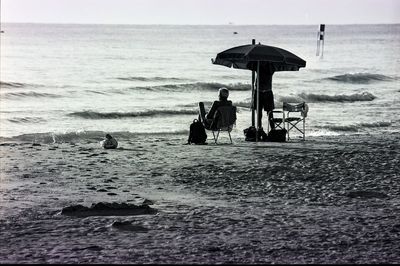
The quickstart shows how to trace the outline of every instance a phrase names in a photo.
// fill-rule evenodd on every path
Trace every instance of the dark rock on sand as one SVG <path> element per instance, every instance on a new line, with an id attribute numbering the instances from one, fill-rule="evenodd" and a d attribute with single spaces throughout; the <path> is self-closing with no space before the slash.
<path id="1" fill-rule="evenodd" d="M 130 204 L 124 203 L 106 203 L 100 202 L 92 205 L 91 207 L 86 207 L 82 205 L 74 205 L 66 207 L 62 209 L 61 214 L 72 216 L 82 217 L 95 216 L 128 216 L 132 215 L 153 214 L 157 213 L 157 210 L 152 208 L 145 204 L 139 205 Z"/>
<path id="2" fill-rule="evenodd" d="M 389 196 L 385 194 L 385 193 L 373 191 L 351 191 L 346 194 L 347 197 L 354 198 L 362 198 L 366 199 L 373 198 L 386 198 Z"/>

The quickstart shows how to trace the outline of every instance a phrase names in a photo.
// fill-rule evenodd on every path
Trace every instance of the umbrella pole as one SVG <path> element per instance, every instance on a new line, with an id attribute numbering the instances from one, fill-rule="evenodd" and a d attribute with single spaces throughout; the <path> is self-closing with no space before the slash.
<path id="1" fill-rule="evenodd" d="M 260 124 L 260 120 L 259 115 L 260 117 L 259 103 L 260 87 L 259 88 L 260 82 L 260 61 L 257 61 L 257 89 L 256 87 L 257 93 L 257 123 L 256 138 L 256 142 L 258 142 Z"/>
<path id="2" fill-rule="evenodd" d="M 255 72 L 253 69 L 252 74 L 252 103 L 251 107 L 252 113 L 252 126 L 255 127 L 255 113 L 254 96 L 255 92 L 254 90 L 255 76 Z"/>
<path id="3" fill-rule="evenodd" d="M 252 103 L 251 107 L 252 113 L 252 126 L 255 127 L 255 110 L 254 99 L 254 95 L 255 91 L 254 90 L 255 76 L 255 72 L 256 71 L 252 70 Z M 252 44 L 255 45 L 255 39 L 252 39 Z"/>

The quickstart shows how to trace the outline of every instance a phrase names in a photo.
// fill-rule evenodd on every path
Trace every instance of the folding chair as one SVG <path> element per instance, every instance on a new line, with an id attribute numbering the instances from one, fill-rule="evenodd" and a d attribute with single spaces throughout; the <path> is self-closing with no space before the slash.
<path id="1" fill-rule="evenodd" d="M 217 108 L 217 110 L 214 116 L 213 122 L 211 125 L 210 130 L 212 130 L 213 135 L 215 143 L 217 144 L 218 139 L 220 131 L 225 131 L 227 132 L 229 136 L 230 142 L 232 145 L 232 140 L 230 132 L 232 131 L 233 127 L 235 124 L 237 118 L 236 115 L 236 106 L 222 106 Z"/>
<path id="2" fill-rule="evenodd" d="M 292 104 L 285 102 L 283 102 L 283 113 L 284 111 L 283 119 L 283 123 L 286 124 L 286 128 L 288 136 L 288 140 L 290 140 L 290 131 L 293 129 L 301 133 L 303 140 L 305 140 L 305 123 L 308 111 L 308 106 L 305 102 Z M 291 113 L 296 113 L 297 115 L 292 117 Z M 299 122 L 300 124 L 302 121 L 302 127 L 300 128 Z M 286 116 L 285 114 L 286 111 Z"/>
<path id="3" fill-rule="evenodd" d="M 269 120 L 273 121 L 275 128 L 284 129 L 285 129 L 285 112 L 281 110 L 275 110 L 274 108 L 274 110 L 267 113 L 267 117 L 269 118 L 269 114 L 272 112 L 273 114 L 273 118 Z M 268 133 L 270 130 L 270 123 L 268 123 Z M 282 116 L 283 117 L 276 117 L 275 113 L 276 114 L 278 114 Z"/>

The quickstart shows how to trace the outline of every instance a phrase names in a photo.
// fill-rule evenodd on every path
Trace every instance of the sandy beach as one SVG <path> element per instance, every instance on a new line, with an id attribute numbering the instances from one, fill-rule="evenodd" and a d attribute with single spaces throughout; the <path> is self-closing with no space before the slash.
<path id="1" fill-rule="evenodd" d="M 119 148 L 115 150 L 103 150 L 96 139 L 82 142 L 72 140 L 62 143 L 44 141 L 2 139 L 0 146 L 1 155 L 0 210 L 0 263 L 400 263 L 400 199 L 399 166 L 400 134 L 394 134 L 307 138 L 306 142 L 296 141 L 284 143 L 249 143 L 241 139 L 234 139 L 234 145 L 214 145 L 209 137 L 209 146 L 184 145 L 187 135 L 142 135 L 129 139 L 119 139 Z"/>

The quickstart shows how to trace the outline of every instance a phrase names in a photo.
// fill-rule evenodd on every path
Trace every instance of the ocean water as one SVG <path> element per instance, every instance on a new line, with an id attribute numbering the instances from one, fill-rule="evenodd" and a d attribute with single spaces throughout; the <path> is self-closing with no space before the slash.
<path id="1" fill-rule="evenodd" d="M 400 25 L 326 25 L 324 57 L 316 57 L 318 25 L 296 26 L 243 26 L 237 25 L 215 26 L 127 25 L 12 24 L 2 24 L 1 45 L 0 136 L 34 140 L 44 136 L 53 141 L 100 136 L 106 132 L 130 137 L 136 134 L 175 134 L 186 133 L 192 120 L 197 117 L 197 102 L 204 101 L 207 107 L 217 98 L 218 88 L 224 86 L 230 88 L 230 98 L 238 108 L 238 121 L 233 133 L 233 138 L 244 139 L 243 130 L 251 124 L 251 71 L 232 69 L 210 63 L 217 53 L 232 47 L 249 43 L 253 39 L 264 44 L 287 49 L 307 61 L 306 67 L 294 72 L 279 72 L 274 74 L 273 84 L 276 106 L 280 106 L 283 101 L 297 102 L 304 101 L 308 103 L 309 109 L 306 125 L 307 136 L 316 136 L 350 134 L 383 134 L 387 132 L 399 132 L 400 126 Z"/>

